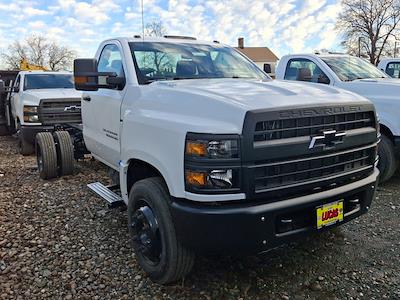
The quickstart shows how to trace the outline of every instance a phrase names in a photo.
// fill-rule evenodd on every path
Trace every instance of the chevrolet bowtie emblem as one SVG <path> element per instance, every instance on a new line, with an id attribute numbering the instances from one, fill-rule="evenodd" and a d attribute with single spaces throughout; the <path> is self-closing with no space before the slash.
<path id="1" fill-rule="evenodd" d="M 333 148 L 338 145 L 343 143 L 343 140 L 347 133 L 343 132 L 338 132 L 335 130 L 329 130 L 327 131 L 323 131 L 320 135 L 312 137 L 311 136 L 311 141 L 309 145 L 309 149 L 313 149 L 321 147 L 324 150 L 328 150 Z"/>
<path id="2" fill-rule="evenodd" d="M 75 106 L 75 105 L 73 106 L 69 106 L 64 108 L 64 111 L 74 111 L 81 110 L 81 107 L 79 106 Z"/>

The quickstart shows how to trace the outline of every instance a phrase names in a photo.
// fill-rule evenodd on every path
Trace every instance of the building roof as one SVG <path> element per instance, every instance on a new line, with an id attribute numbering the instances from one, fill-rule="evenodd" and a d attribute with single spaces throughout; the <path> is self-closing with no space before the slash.
<path id="1" fill-rule="evenodd" d="M 243 47 L 245 48 L 236 47 L 237 51 L 238 50 L 252 60 L 252 61 L 257 62 L 274 62 L 278 61 L 278 57 L 267 47 Z"/>

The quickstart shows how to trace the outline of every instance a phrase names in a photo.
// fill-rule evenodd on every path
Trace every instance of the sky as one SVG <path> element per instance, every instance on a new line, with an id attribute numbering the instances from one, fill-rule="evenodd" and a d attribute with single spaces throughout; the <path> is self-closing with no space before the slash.
<path id="1" fill-rule="evenodd" d="M 323 49 L 339 50 L 340 38 L 334 27 L 340 8 L 340 1 L 332 0 L 143 0 L 144 14 L 144 23 L 161 21 L 169 34 L 194 36 L 202 40 L 216 40 L 236 47 L 238 37 L 244 37 L 246 46 L 268 46 L 279 56 L 297 52 L 310 52 Z M 0 0 L 0 51 L 4 51 L 12 40 L 20 40 L 33 33 L 39 33 L 77 51 L 79 57 L 93 57 L 99 43 L 106 38 L 121 36 L 131 36 L 142 33 L 141 0 Z"/>

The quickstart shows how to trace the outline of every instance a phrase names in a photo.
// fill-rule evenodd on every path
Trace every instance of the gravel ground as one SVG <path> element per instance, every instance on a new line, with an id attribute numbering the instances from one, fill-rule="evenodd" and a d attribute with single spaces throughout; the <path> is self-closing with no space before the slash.
<path id="1" fill-rule="evenodd" d="M 350 223 L 302 242 L 281 247 L 261 255 L 243 258 L 198 258 L 192 272 L 185 280 L 169 286 L 159 286 L 152 283 L 139 268 L 129 245 L 126 220 L 126 211 L 122 208 L 108 209 L 104 202 L 88 191 L 86 184 L 95 181 L 107 181 L 106 172 L 98 163 L 90 161 L 79 163 L 76 175 L 50 181 L 39 180 L 34 157 L 22 157 L 16 153 L 16 141 L 11 137 L 0 137 L 0 299 L 224 299 L 400 299 L 400 202 L 399 198 L 400 174 L 387 184 L 381 187 L 370 213 Z"/>

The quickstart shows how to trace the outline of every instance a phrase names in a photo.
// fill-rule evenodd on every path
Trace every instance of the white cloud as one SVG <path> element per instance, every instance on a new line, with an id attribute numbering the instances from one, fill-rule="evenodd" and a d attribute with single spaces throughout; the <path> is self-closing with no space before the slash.
<path id="1" fill-rule="evenodd" d="M 340 10 L 339 0 L 335 4 L 330 0 L 281 0 L 277 1 L 253 0 L 144 0 L 144 12 L 145 24 L 152 21 L 162 21 L 169 34 L 173 34 L 194 36 L 204 40 L 216 40 L 236 46 L 238 37 L 245 36 L 245 46 L 268 46 L 280 55 L 290 52 L 300 52 L 323 48 L 331 48 L 337 45 L 337 34 L 334 30 L 335 21 Z M 84 53 L 93 53 L 101 40 L 114 36 L 141 34 L 141 0 L 14 0 L 8 3 L 0 0 L 0 28 L 3 32 L 2 42 L 22 37 L 34 31 L 38 31 Z M 23 14 L 20 7 L 24 8 Z M 16 30 L 10 31 L 10 27 Z"/>
<path id="2" fill-rule="evenodd" d="M 25 7 L 27 8 L 23 8 L 23 14 L 24 14 L 28 16 L 42 16 L 51 14 L 51 12 L 47 10 L 44 10 L 31 7 Z"/>
<path id="3" fill-rule="evenodd" d="M 41 29 L 47 26 L 46 25 L 43 21 L 32 21 L 34 22 L 29 22 L 28 24 L 29 28 L 30 28 L 34 30 Z"/>

